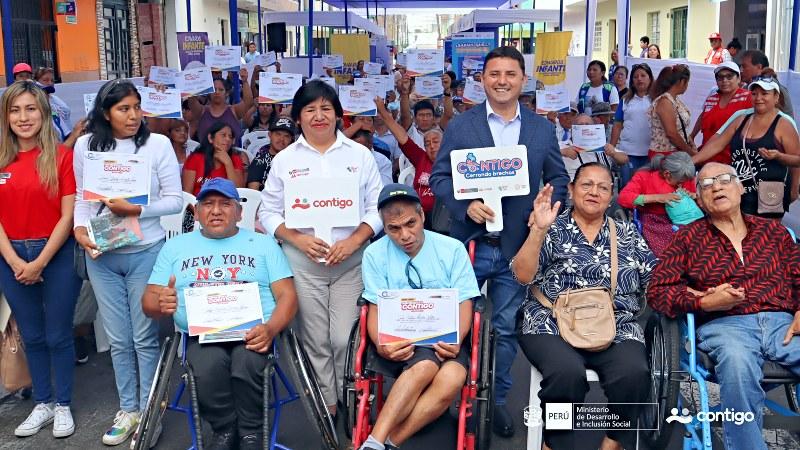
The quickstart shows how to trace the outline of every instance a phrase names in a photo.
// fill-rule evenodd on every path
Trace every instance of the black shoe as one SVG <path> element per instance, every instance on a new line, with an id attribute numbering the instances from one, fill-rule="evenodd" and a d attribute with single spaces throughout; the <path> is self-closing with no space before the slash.
<path id="1" fill-rule="evenodd" d="M 81 365 L 87 363 L 89 358 L 89 344 L 85 336 L 74 336 L 75 360 L 76 364 Z"/>
<path id="2" fill-rule="evenodd" d="M 495 405 L 494 409 L 493 424 L 493 429 L 494 433 L 502 437 L 508 438 L 514 435 L 514 423 L 512 417 L 505 406 L 506 405 Z"/>
<path id="3" fill-rule="evenodd" d="M 248 435 L 241 438 L 239 442 L 239 450 L 260 450 L 265 448 L 264 443 L 264 438 L 262 433 L 256 433 Z"/>
<path id="4" fill-rule="evenodd" d="M 211 440 L 210 446 L 208 448 L 211 450 L 235 450 L 238 438 L 237 430 L 235 424 L 219 431 L 215 431 Z"/>

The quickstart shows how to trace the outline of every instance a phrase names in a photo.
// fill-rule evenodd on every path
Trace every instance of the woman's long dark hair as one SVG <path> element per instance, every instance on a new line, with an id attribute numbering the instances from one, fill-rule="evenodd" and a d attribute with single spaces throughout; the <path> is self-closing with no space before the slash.
<path id="1" fill-rule="evenodd" d="M 655 82 L 651 84 L 650 92 L 650 96 L 653 101 L 684 79 L 689 80 L 690 78 L 690 71 L 688 66 L 684 64 L 676 64 L 674 65 L 664 67 L 660 72 Z"/>
<path id="2" fill-rule="evenodd" d="M 89 151 L 105 152 L 113 150 L 116 144 L 110 122 L 104 114 L 110 114 L 111 108 L 127 96 L 134 95 L 141 101 L 141 96 L 133 83 L 125 79 L 117 79 L 105 83 L 98 92 L 94 105 L 88 116 L 87 132 L 92 134 L 89 140 Z M 137 132 L 132 138 L 137 149 L 144 145 L 150 136 L 150 132 L 143 120 Z"/>
<path id="3" fill-rule="evenodd" d="M 654 77 L 651 69 L 648 64 L 644 63 L 639 64 L 634 64 L 631 71 L 629 75 L 629 86 L 628 91 L 624 94 L 623 98 L 624 102 L 630 102 L 637 93 L 634 84 L 634 74 L 638 71 L 644 71 L 648 76 L 650 81 L 648 87 L 647 92 L 649 93 L 654 81 Z"/>
<path id="4" fill-rule="evenodd" d="M 208 137 L 210 135 L 216 137 L 217 133 L 227 127 L 232 134 L 234 132 L 229 125 L 221 121 L 217 121 L 211 126 L 206 135 L 201 137 L 201 145 L 192 152 L 195 153 L 201 153 L 204 157 L 204 178 L 208 178 L 215 165 L 214 154 L 214 148 Z M 228 150 L 229 156 L 233 157 L 233 144 Z"/>
<path id="5" fill-rule="evenodd" d="M 253 124 L 248 131 L 254 131 L 257 127 L 261 125 L 261 116 L 259 107 L 257 105 L 256 110 L 254 116 L 254 120 Z M 268 125 L 277 119 L 278 114 L 276 105 L 272 105 L 272 111 L 269 116 L 266 123 Z"/>

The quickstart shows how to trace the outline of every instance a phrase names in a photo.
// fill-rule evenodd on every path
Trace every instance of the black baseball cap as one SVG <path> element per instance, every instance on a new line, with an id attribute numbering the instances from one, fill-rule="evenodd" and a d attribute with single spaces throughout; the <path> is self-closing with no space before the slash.
<path id="1" fill-rule="evenodd" d="M 289 118 L 281 117 L 271 123 L 269 127 L 269 131 L 274 131 L 281 130 L 289 132 L 293 137 L 296 133 L 295 123 Z"/>
<path id="2" fill-rule="evenodd" d="M 416 191 L 411 187 L 405 184 L 393 183 L 385 186 L 381 191 L 378 198 L 378 209 L 380 209 L 390 202 L 399 199 L 404 199 L 421 204 L 420 198 Z"/>

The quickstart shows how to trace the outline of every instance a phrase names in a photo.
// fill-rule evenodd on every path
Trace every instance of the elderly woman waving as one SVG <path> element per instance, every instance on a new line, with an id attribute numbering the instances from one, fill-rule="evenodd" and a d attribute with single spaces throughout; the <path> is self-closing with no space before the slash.
<path id="1" fill-rule="evenodd" d="M 612 219 L 605 213 L 612 199 L 613 185 L 609 168 L 597 163 L 588 163 L 579 168 L 568 190 L 574 206 L 558 216 L 559 202 L 551 206 L 552 187 L 548 185 L 536 197 L 529 221 L 530 229 L 529 236 L 511 263 L 512 272 L 519 282 L 529 286 L 528 295 L 521 307 L 519 338 L 520 345 L 527 358 L 541 373 L 543 378 L 539 395 L 542 403 L 582 403 L 589 388 L 584 372 L 588 368 L 597 371 L 609 403 L 609 409 L 623 420 L 635 420 L 639 411 L 630 404 L 646 401 L 649 376 L 642 331 L 635 319 L 656 259 L 633 225 Z M 565 324 L 562 307 L 566 298 L 571 306 L 586 299 L 586 292 L 592 292 L 595 298 L 605 297 L 609 304 L 600 304 L 594 317 L 585 310 Z M 549 449 L 574 449 L 579 438 L 573 431 L 545 430 L 544 441 Z M 573 337 L 584 326 L 596 326 L 604 311 L 607 315 L 603 331 L 607 339 L 591 348 Z M 636 434 L 623 431 L 608 431 L 601 448 L 605 449 L 633 447 Z M 613 304 L 613 315 L 609 309 Z"/>

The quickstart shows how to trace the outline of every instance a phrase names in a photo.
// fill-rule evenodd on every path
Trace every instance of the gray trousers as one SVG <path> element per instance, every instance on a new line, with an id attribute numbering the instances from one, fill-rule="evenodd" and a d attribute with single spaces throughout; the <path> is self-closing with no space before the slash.
<path id="1" fill-rule="evenodd" d="M 358 316 L 357 301 L 364 291 L 361 270 L 363 247 L 343 262 L 333 267 L 327 267 L 323 264 L 312 262 L 304 253 L 285 242 L 283 248 L 293 271 L 299 306 L 295 322 L 295 328 L 308 355 L 327 405 L 335 405 L 342 391 L 347 344 L 351 327 Z"/>

